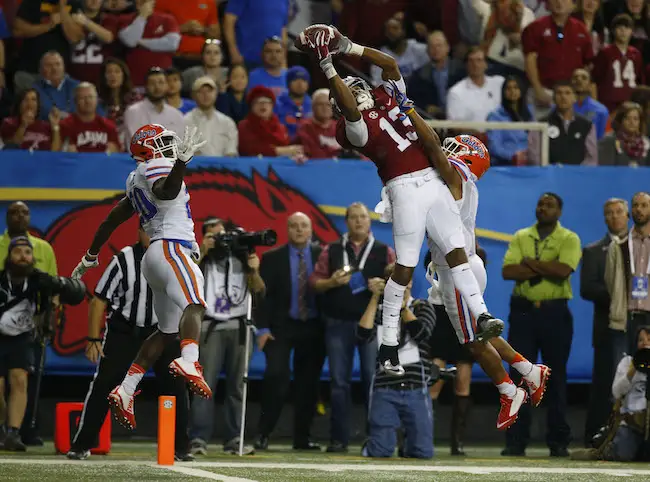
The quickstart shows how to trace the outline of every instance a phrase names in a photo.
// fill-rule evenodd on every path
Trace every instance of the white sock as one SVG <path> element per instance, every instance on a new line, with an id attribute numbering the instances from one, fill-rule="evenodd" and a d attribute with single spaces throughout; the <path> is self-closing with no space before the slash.
<path id="1" fill-rule="evenodd" d="M 518 362 L 512 363 L 512 367 L 516 370 L 523 376 L 525 377 L 531 374 L 534 366 L 533 365 L 530 361 L 526 360 Z"/>
<path id="2" fill-rule="evenodd" d="M 455 288 L 459 291 L 467 305 L 472 315 L 477 319 L 481 315 L 488 311 L 478 283 L 468 263 L 465 263 L 451 268 L 451 272 Z"/>
<path id="3" fill-rule="evenodd" d="M 508 380 L 496 385 L 497 388 L 500 394 L 506 395 L 509 398 L 513 398 L 516 393 L 516 387 L 514 383 L 510 380 L 508 378 Z"/>
<path id="4" fill-rule="evenodd" d="M 391 277 L 386 284 L 384 291 L 384 296 L 382 308 L 382 314 L 383 336 L 381 342 L 387 346 L 397 346 L 399 343 L 398 338 L 400 318 L 400 313 L 406 287 L 398 284 Z"/>
<path id="5" fill-rule="evenodd" d="M 129 369 L 121 385 L 126 393 L 131 396 L 135 393 L 138 385 L 144 375 L 144 369 L 137 364 L 133 363 Z"/>
<path id="6" fill-rule="evenodd" d="M 188 362 L 193 363 L 197 362 L 199 358 L 199 348 L 197 343 L 193 340 L 182 340 L 181 345 L 181 356 L 183 360 Z"/>

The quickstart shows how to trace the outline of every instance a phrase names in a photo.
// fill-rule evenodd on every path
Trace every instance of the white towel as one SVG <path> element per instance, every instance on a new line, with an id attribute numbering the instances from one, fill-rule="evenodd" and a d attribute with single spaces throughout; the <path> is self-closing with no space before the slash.
<path id="1" fill-rule="evenodd" d="M 375 206 L 374 211 L 375 213 L 380 214 L 380 222 L 384 223 L 388 223 L 392 222 L 392 209 L 390 199 L 388 193 L 387 187 L 383 186 L 381 193 L 381 201 Z"/>

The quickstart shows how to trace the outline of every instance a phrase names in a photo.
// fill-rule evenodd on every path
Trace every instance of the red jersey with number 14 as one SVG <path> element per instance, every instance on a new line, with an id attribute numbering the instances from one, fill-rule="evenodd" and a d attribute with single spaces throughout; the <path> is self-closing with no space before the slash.
<path id="1" fill-rule="evenodd" d="M 429 160 L 421 146 L 414 128 L 409 118 L 399 119 L 399 107 L 394 100 L 386 92 L 382 85 L 372 90 L 375 100 L 375 106 L 371 109 L 367 109 L 361 112 L 368 129 L 368 140 L 365 146 L 360 148 L 353 145 L 348 141 L 345 131 L 345 118 L 340 118 L 337 123 L 336 140 L 345 148 L 359 151 L 373 161 L 384 184 L 390 180 L 399 176 L 431 167 Z"/>
<path id="2" fill-rule="evenodd" d="M 641 52 L 630 45 L 624 53 L 614 44 L 603 47 L 600 51 L 594 62 L 592 77 L 597 85 L 598 99 L 612 112 L 623 102 L 629 99 L 634 88 L 638 85 L 642 85 L 644 81 L 643 62 Z"/>

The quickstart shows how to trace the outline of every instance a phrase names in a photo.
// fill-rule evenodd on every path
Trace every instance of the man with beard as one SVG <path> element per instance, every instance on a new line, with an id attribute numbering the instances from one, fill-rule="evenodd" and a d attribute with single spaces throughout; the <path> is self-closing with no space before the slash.
<path id="1" fill-rule="evenodd" d="M 427 45 L 408 38 L 407 40 L 402 21 L 394 17 L 386 22 L 384 27 L 385 39 L 385 43 L 380 50 L 394 58 L 398 65 L 404 79 L 408 81 L 410 75 L 421 67 L 429 62 L 429 58 L 427 52 Z M 382 83 L 381 70 L 377 65 L 370 66 L 370 73 L 373 85 L 377 86 Z"/>
<path id="2" fill-rule="evenodd" d="M 33 248 L 27 236 L 18 236 L 9 241 L 8 256 L 4 264 L 4 270 L 0 272 L 0 397 L 4 401 L 6 378 L 11 388 L 6 419 L 7 432 L 2 443 L 4 450 L 15 451 L 26 451 L 19 432 L 27 408 L 28 371 L 30 367 L 30 353 L 31 333 L 35 326 L 34 318 L 37 313 L 37 300 L 38 296 L 37 277 L 33 276 L 35 263 Z"/>
<path id="3" fill-rule="evenodd" d="M 20 236 L 26 236 L 33 248 L 34 264 L 35 268 L 52 276 L 57 276 L 57 267 L 56 258 L 52 246 L 45 240 L 32 236 L 28 231 L 30 224 L 30 209 L 23 201 L 16 201 L 9 205 L 6 216 L 6 230 L 0 238 L 0 267 L 3 267 L 7 256 L 11 240 Z M 42 445 L 43 441 L 38 435 L 36 428 L 31 426 L 32 415 L 36 399 L 37 361 L 42 355 L 43 345 L 38 342 L 32 342 L 30 348 L 33 352 L 31 359 L 33 364 L 29 368 L 30 374 L 29 381 L 27 410 L 24 418 L 25 422 L 21 430 L 23 442 L 28 445 Z M 4 403 L 4 399 L 0 396 L 0 439 L 3 435 L 2 427 L 6 414 L 6 407 Z"/>
<path id="4" fill-rule="evenodd" d="M 136 130 L 144 125 L 151 124 L 159 124 L 165 126 L 166 129 L 175 132 L 184 132 L 184 127 L 183 114 L 177 109 L 167 104 L 165 99 L 167 94 L 168 86 L 165 71 L 158 67 L 153 67 L 146 73 L 145 84 L 145 99 L 133 104 L 126 109 L 124 116 L 124 124 L 126 132 L 126 139 L 131 139 Z"/>
<path id="5" fill-rule="evenodd" d="M 648 275 L 650 271 L 650 194 L 646 192 L 637 192 L 632 199 L 632 217 L 634 226 L 627 236 L 613 240 L 608 249 L 605 273 L 605 280 L 611 299 L 609 312 L 610 326 L 626 325 L 627 337 L 627 353 L 634 353 L 636 345 L 636 335 L 640 326 L 650 325 L 650 298 L 648 294 Z"/>

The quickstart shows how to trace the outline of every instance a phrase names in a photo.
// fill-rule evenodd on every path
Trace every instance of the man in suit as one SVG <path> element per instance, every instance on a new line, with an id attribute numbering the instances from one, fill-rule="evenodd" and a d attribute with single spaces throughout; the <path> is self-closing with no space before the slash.
<path id="1" fill-rule="evenodd" d="M 606 422 L 612 408 L 611 389 L 616 367 L 624 349 L 625 339 L 625 332 L 611 328 L 609 322 L 610 297 L 604 280 L 607 253 L 607 249 L 611 242 L 613 236 L 622 237 L 627 234 L 629 214 L 627 201 L 619 198 L 611 198 L 604 204 L 604 214 L 608 232 L 602 239 L 584 247 L 580 284 L 581 297 L 594 303 L 593 336 L 592 345 L 594 349 L 591 390 L 585 429 L 585 445 L 589 447 L 592 438 Z"/>
<path id="2" fill-rule="evenodd" d="M 320 446 L 310 440 L 310 429 L 317 402 L 320 374 L 325 354 L 323 325 L 319 315 L 316 296 L 308 284 L 308 280 L 321 252 L 320 246 L 311 244 L 312 227 L 310 218 L 299 211 L 288 218 L 288 243 L 265 253 L 261 260 L 260 273 L 267 286 L 266 294 L 260 304 L 256 318 L 258 331 L 257 343 L 260 350 L 264 351 L 266 358 L 266 368 L 264 376 L 264 392 L 262 398 L 262 409 L 259 422 L 259 437 L 255 445 L 257 450 L 265 450 L 268 446 L 269 437 L 279 418 L 290 382 L 291 370 L 289 364 L 291 350 L 294 350 L 294 377 L 295 387 L 293 448 L 297 450 L 320 450 Z"/>

